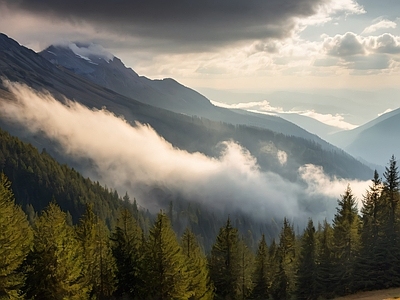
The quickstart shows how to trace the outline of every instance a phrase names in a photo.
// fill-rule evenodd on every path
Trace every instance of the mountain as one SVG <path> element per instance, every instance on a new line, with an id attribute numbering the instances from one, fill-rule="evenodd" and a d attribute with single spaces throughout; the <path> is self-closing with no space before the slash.
<path id="1" fill-rule="evenodd" d="M 294 113 L 282 113 L 278 115 L 286 120 L 298 125 L 306 130 L 315 134 L 325 140 L 329 141 L 331 135 L 341 130 L 337 127 L 331 126 L 321 122 L 313 118 L 306 116 Z"/>
<path id="2" fill-rule="evenodd" d="M 335 133 L 331 137 L 331 142 L 342 148 L 355 157 L 358 157 L 370 163 L 382 166 L 386 166 L 391 156 L 394 155 L 398 158 L 400 155 L 400 141 L 399 137 L 400 127 L 400 109 L 395 110 L 382 115 L 375 119 L 363 125 L 352 130 Z"/>
<path id="3" fill-rule="evenodd" d="M 51 46 L 39 53 L 43 57 L 57 66 L 61 66 L 74 73 L 83 77 L 92 82 L 125 96 L 153 106 L 192 116 L 204 117 L 211 120 L 237 125 L 249 125 L 268 129 L 276 132 L 305 138 L 316 142 L 326 149 L 332 150 L 331 146 L 321 139 L 289 121 L 281 117 L 251 113 L 244 113 L 238 110 L 233 111 L 228 109 L 214 106 L 208 99 L 199 93 L 181 84 L 170 78 L 159 80 L 153 80 L 139 75 L 134 71 L 123 64 L 120 59 L 109 53 L 100 53 L 91 49 L 99 47 L 95 45 L 77 43 L 75 44 Z"/>
<path id="4" fill-rule="evenodd" d="M 261 125 L 266 119 L 256 113 L 249 119 L 247 115 L 242 115 L 223 108 L 215 110 L 222 115 L 235 116 L 236 119 L 251 120 L 253 126 L 235 126 L 219 121 L 213 121 L 206 119 L 179 114 L 143 103 L 119 94 L 109 89 L 96 84 L 64 67 L 54 64 L 31 50 L 26 48 L 4 35 L 0 35 L 0 76 L 13 81 L 21 82 L 35 89 L 48 91 L 60 101 L 64 101 L 64 97 L 75 100 L 90 108 L 101 109 L 105 107 L 117 115 L 123 115 L 127 121 L 132 123 L 136 121 L 146 124 L 150 124 L 158 133 L 175 147 L 194 153 L 198 151 L 212 157 L 220 157 L 220 149 L 216 146 L 223 141 L 233 140 L 249 150 L 256 159 L 262 170 L 270 170 L 292 180 L 296 180 L 298 169 L 301 165 L 312 164 L 322 166 L 327 174 L 348 178 L 369 178 L 372 171 L 367 167 L 342 151 L 332 146 L 313 135 L 287 121 L 277 117 L 270 118 L 271 129 L 277 128 L 287 133 L 286 135 L 269 130 L 263 129 Z M 75 162 L 72 158 L 65 155 L 59 145 L 55 142 L 47 139 L 39 133 L 32 135 L 26 129 L 8 121 L 3 118 L 0 122 L 2 128 L 30 142 L 40 149 L 45 147 L 48 152 L 59 160 L 74 166 L 85 173 L 85 167 L 90 167 L 90 163 Z M 287 163 L 283 166 L 277 158 L 278 151 L 284 151 L 288 157 Z M 14 96 L 3 86 L 0 90 L 2 98 L 11 98 Z"/>
<path id="5" fill-rule="evenodd" d="M 212 108 L 212 104 L 203 96 L 198 93 L 183 86 L 173 79 L 153 80 L 140 76 L 130 68 L 128 68 L 122 63 L 120 59 L 109 54 L 110 59 L 96 52 L 94 53 L 89 53 L 85 56 L 79 54 L 79 49 L 89 49 L 89 45 L 79 44 L 72 44 L 69 46 L 51 46 L 41 52 L 40 55 L 56 65 L 60 65 L 73 72 L 86 78 L 99 85 L 115 91 L 122 95 L 129 97 L 154 106 L 185 114 L 193 115 L 195 111 L 202 115 L 208 113 Z"/>

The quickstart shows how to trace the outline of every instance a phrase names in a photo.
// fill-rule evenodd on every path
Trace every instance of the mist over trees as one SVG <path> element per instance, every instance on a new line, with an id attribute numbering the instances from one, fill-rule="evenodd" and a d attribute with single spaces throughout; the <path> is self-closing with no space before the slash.
<path id="1" fill-rule="evenodd" d="M 111 228 L 94 212 L 92 203 L 87 203 L 84 211 L 77 222 L 53 200 L 40 212 L 30 211 L 31 218 L 15 203 L 10 180 L 1 172 L 0 179 L 0 225 L 1 258 L 0 297 L 7 299 L 225 299 L 326 299 L 362 291 L 400 286 L 400 270 L 397 266 L 400 255 L 399 211 L 398 206 L 400 179 L 396 159 L 392 157 L 381 180 L 376 172 L 364 197 L 362 208 L 358 211 L 355 198 L 349 185 L 338 200 L 337 211 L 332 221 L 316 224 L 310 219 L 302 234 L 296 234 L 292 223 L 284 218 L 278 238 L 267 240 L 263 233 L 259 240 L 252 243 L 238 229 L 229 217 L 220 228 L 209 251 L 204 251 L 201 235 L 197 235 L 187 226 L 179 237 L 170 221 L 179 218 L 171 202 L 169 211 L 160 211 L 155 219 L 143 222 L 145 211 L 124 202 L 117 211 L 116 220 Z"/>
<path id="2" fill-rule="evenodd" d="M 239 213 L 228 215 L 200 205 L 166 197 L 165 208 L 155 216 L 132 200 L 127 193 L 121 198 L 117 192 L 83 177 L 73 169 L 59 164 L 44 151 L 40 153 L 34 148 L 0 130 L 1 145 L 0 161 L 0 298 L 11 299 L 265 299 L 307 299 L 330 298 L 360 291 L 400 286 L 400 212 L 398 202 L 400 198 L 399 186 L 400 178 L 396 159 L 392 156 L 382 178 L 375 170 L 369 189 L 365 192 L 360 212 L 350 185 L 338 199 L 336 214 L 333 219 L 314 224 L 311 218 L 302 233 L 293 222 L 286 218 L 279 222 L 256 222 L 247 215 Z"/>

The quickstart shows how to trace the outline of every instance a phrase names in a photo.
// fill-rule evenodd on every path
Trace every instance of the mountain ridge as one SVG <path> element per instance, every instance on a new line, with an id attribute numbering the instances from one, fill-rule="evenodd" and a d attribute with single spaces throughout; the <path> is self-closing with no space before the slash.
<path id="1" fill-rule="evenodd" d="M 211 120 L 224 122 L 236 125 L 246 125 L 264 128 L 287 135 L 292 135 L 312 140 L 320 144 L 324 149 L 333 150 L 333 147 L 316 135 L 305 130 L 299 126 L 283 118 L 276 116 L 271 116 L 253 113 L 239 113 L 236 111 L 214 106 L 207 98 L 198 92 L 188 87 L 184 86 L 175 80 L 170 78 L 158 80 L 153 80 L 144 76 L 140 76 L 131 68 L 127 68 L 120 59 L 114 56 L 113 61 L 107 62 L 94 56 L 95 62 L 99 61 L 98 65 L 93 65 L 92 63 L 76 54 L 69 47 L 65 46 L 50 46 L 39 53 L 42 56 L 58 66 L 61 66 L 99 85 L 112 90 L 127 97 L 132 98 L 138 101 L 171 111 L 188 115 L 195 115 L 199 117 L 204 117 Z"/>
<path id="2" fill-rule="evenodd" d="M 233 139 L 250 151 L 260 165 L 262 169 L 269 169 L 293 179 L 299 166 L 309 163 L 313 163 L 324 167 L 325 171 L 329 174 L 341 177 L 358 178 L 370 178 L 371 170 L 340 150 L 325 142 L 317 143 L 323 141 L 296 126 L 301 134 L 296 140 L 289 136 L 296 137 L 295 133 L 284 135 L 263 128 L 256 123 L 251 125 L 255 128 L 242 125 L 230 125 L 221 121 L 212 121 L 202 118 L 179 114 L 152 106 L 121 95 L 107 88 L 98 85 L 80 76 L 61 66 L 56 66 L 35 52 L 20 45 L 4 35 L 0 35 L 0 44 L 0 76 L 23 83 L 39 91 L 47 90 L 62 103 L 66 97 L 74 100 L 90 108 L 102 109 L 104 106 L 118 116 L 123 115 L 127 121 L 133 123 L 137 121 L 145 124 L 149 124 L 163 137 L 176 147 L 192 152 L 198 151 L 212 157 L 217 157 L 221 154 L 216 146 L 222 141 Z M 27 131 L 6 123 L 5 120 L 0 120 L 1 126 L 15 135 L 22 136 L 40 147 L 56 147 L 41 136 L 29 136 Z M 267 153 L 262 150 L 265 145 L 271 143 L 274 149 L 284 150 L 290 157 L 289 163 L 283 169 L 278 161 L 275 152 Z M 278 127 L 282 124 L 292 124 L 277 118 L 272 118 Z M 259 116 L 254 116 L 252 120 L 262 123 L 264 119 Z M 13 96 L 2 86 L 4 97 Z M 53 151 L 52 155 L 60 159 L 58 151 Z M 315 139 L 310 140 L 300 136 L 304 134 Z M 217 112 L 226 111 L 217 109 Z"/>

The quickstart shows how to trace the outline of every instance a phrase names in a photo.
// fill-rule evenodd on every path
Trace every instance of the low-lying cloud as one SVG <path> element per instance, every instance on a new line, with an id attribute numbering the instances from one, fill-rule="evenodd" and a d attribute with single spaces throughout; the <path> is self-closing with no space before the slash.
<path id="1" fill-rule="evenodd" d="M 358 187 L 354 190 L 360 193 L 367 188 L 368 183 L 327 177 L 319 166 L 307 165 L 299 169 L 299 182 L 291 182 L 274 173 L 261 171 L 255 158 L 245 149 L 233 141 L 226 141 L 221 143 L 223 149 L 218 158 L 210 158 L 201 153 L 191 153 L 176 148 L 160 136 L 148 125 L 137 123 L 133 125 L 105 110 L 90 109 L 78 103 L 67 100 L 63 103 L 57 101 L 49 93 L 39 93 L 23 85 L 7 81 L 3 83 L 15 96 L 16 101 L 0 100 L 0 117 L 7 121 L 24 125 L 26 129 L 34 133 L 42 132 L 50 139 L 59 143 L 63 152 L 72 157 L 89 159 L 94 163 L 95 172 L 87 174 L 97 174 L 97 179 L 121 192 L 126 191 L 142 205 L 149 208 L 157 208 L 157 202 L 149 197 L 149 192 L 155 187 L 168 189 L 171 194 L 202 203 L 226 211 L 239 209 L 256 217 L 266 219 L 287 217 L 301 220 L 309 216 L 319 220 L 326 217 L 330 220 L 335 212 L 336 200 L 349 183 Z M 283 166 L 289 158 L 282 150 L 277 156 Z"/>
<path id="2" fill-rule="evenodd" d="M 248 102 L 232 104 L 228 104 L 214 101 L 210 101 L 215 105 L 221 107 L 232 109 L 240 109 L 266 114 L 279 115 L 284 116 L 284 114 L 296 114 L 312 118 L 327 125 L 335 127 L 341 130 L 350 130 L 355 128 L 358 126 L 345 121 L 343 116 L 339 114 L 327 114 L 319 113 L 314 110 L 299 110 L 293 109 L 289 110 L 285 110 L 281 107 L 274 107 L 266 100 L 263 101 L 255 102 Z"/>

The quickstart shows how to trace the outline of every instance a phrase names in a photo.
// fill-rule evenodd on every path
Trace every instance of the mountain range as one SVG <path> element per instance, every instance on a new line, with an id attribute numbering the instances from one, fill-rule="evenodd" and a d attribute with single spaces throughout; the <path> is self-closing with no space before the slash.
<path id="1" fill-rule="evenodd" d="M 367 123 L 352 130 L 337 132 L 330 137 L 330 142 L 331 142 L 340 147 L 355 157 L 379 166 L 386 166 L 389 158 L 393 155 L 398 158 L 400 155 L 400 142 L 399 138 L 400 126 L 400 109 L 397 109 L 390 112 L 386 113 Z"/>
<path id="2" fill-rule="evenodd" d="M 51 46 L 40 52 L 39 54 L 57 66 L 60 66 L 94 83 L 137 101 L 178 113 L 203 117 L 214 121 L 223 122 L 236 125 L 240 124 L 265 128 L 275 132 L 305 138 L 316 142 L 326 149 L 333 149 L 321 139 L 298 126 L 279 117 L 249 113 L 243 114 L 243 111 L 235 111 L 214 106 L 207 98 L 194 90 L 184 86 L 170 78 L 159 80 L 152 80 L 144 76 L 140 76 L 134 71 L 123 64 L 119 58 L 114 57 L 110 60 L 99 57 L 97 53 L 91 54 L 87 51 L 89 53 L 86 57 L 74 52 L 73 49 L 90 49 L 89 45 L 72 43 L 68 45 Z"/>
<path id="3" fill-rule="evenodd" d="M 218 208 L 228 212 L 240 210 L 253 215 L 262 215 L 262 211 L 269 211 L 272 217 L 281 218 L 283 214 L 303 219 L 306 215 L 317 215 L 321 218 L 328 216 L 334 211 L 336 201 L 327 200 L 326 192 L 322 191 L 328 182 L 339 187 L 354 179 L 363 180 L 371 177 L 372 170 L 345 152 L 294 124 L 279 117 L 223 108 L 212 105 L 208 99 L 197 92 L 171 79 L 153 80 L 138 75 L 112 55 L 77 54 L 68 46 L 52 46 L 40 53 L 36 53 L 4 35 L 0 35 L 0 75 L 3 80 L 0 90 L 0 106 L 7 108 L 0 111 L 0 127 L 5 130 L 51 155 L 59 161 L 73 167 L 84 175 L 123 192 L 127 190 L 141 204 L 153 209 L 160 203 L 171 201 L 193 201 Z M 86 114 L 87 119 L 78 124 L 69 123 L 79 120 L 74 114 Z M 24 102 L 30 104 L 29 110 L 18 110 L 22 96 Z M 43 113 L 51 122 L 40 118 L 40 110 L 50 110 Z M 56 106 L 50 101 L 53 97 L 64 106 Z M 108 124 L 103 124 L 94 117 L 99 115 Z M 324 183 L 320 189 L 317 185 L 321 179 Z M 341 191 L 329 196 L 335 199 Z"/>

